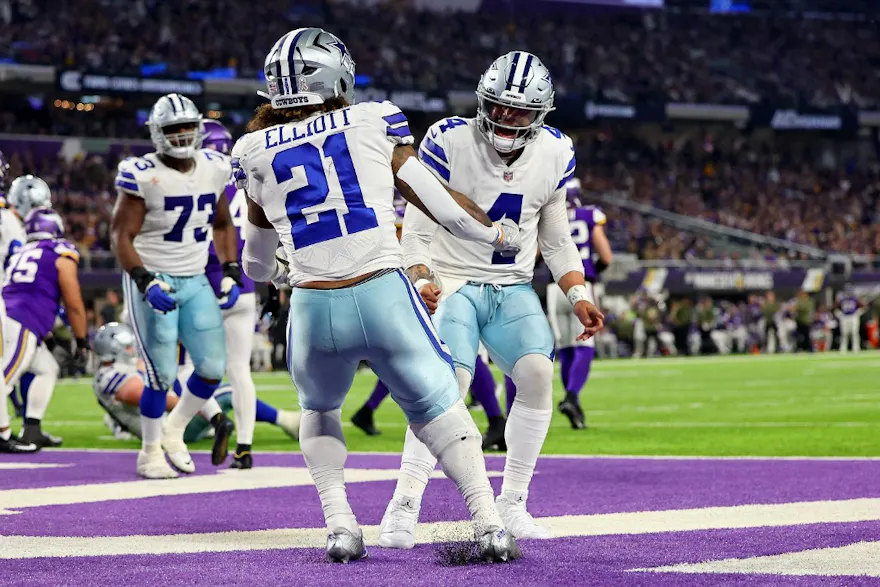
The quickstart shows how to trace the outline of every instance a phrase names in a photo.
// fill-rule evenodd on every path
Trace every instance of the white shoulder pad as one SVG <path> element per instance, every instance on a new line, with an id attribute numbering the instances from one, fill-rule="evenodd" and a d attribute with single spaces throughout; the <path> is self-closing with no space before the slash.
<path id="1" fill-rule="evenodd" d="M 544 125 L 543 130 L 547 132 L 551 138 L 545 140 L 548 147 L 552 148 L 558 166 L 560 179 L 557 185 L 556 190 L 564 188 L 566 183 L 575 175 L 576 165 L 576 161 L 573 143 L 570 137 L 556 128 Z"/>
<path id="2" fill-rule="evenodd" d="M 362 103 L 355 106 L 360 109 L 372 119 L 377 119 L 378 126 L 385 134 L 387 140 L 395 145 L 409 145 L 415 142 L 408 125 L 408 120 L 404 113 L 396 106 L 388 100 L 382 102 Z"/>
<path id="3" fill-rule="evenodd" d="M 419 158 L 445 185 L 449 183 L 451 171 L 451 157 L 453 150 L 448 131 L 453 128 L 468 125 L 464 119 L 453 117 L 439 121 L 430 127 L 421 143 L 418 154 Z"/>
<path id="4" fill-rule="evenodd" d="M 248 186 L 248 172 L 249 170 L 248 161 L 253 152 L 259 144 L 255 138 L 258 133 L 248 133 L 239 138 L 234 145 L 231 152 L 231 163 L 232 177 L 237 188 L 246 190 Z"/>
<path id="5" fill-rule="evenodd" d="M 70 258 L 79 264 L 80 257 L 79 253 L 75 246 L 69 241 L 63 239 L 57 241 L 53 251 L 60 257 Z"/>
<path id="6" fill-rule="evenodd" d="M 607 221 L 607 217 L 602 210 L 597 207 L 593 211 L 593 221 L 595 225 L 604 225 Z"/>
<path id="7" fill-rule="evenodd" d="M 154 163 L 147 158 L 135 157 L 130 157 L 119 162 L 115 184 L 117 191 L 142 198 L 146 195 L 142 186 L 150 181 L 156 168 Z"/>
<path id="8" fill-rule="evenodd" d="M 198 152 L 196 156 L 207 162 L 207 164 L 216 170 L 214 176 L 216 183 L 216 189 L 217 193 L 223 192 L 232 177 L 231 162 L 230 156 L 212 149 L 203 148 Z"/>

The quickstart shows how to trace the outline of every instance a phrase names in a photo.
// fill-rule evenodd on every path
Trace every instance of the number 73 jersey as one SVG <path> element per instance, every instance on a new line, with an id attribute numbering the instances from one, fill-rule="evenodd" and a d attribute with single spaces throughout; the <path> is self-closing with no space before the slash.
<path id="1" fill-rule="evenodd" d="M 134 247 L 148 270 L 174 276 L 190 276 L 204 273 L 208 257 L 208 246 L 212 240 L 212 226 L 218 201 L 224 194 L 232 173 L 229 156 L 209 149 L 203 149 L 194 154 L 195 168 L 185 174 L 164 165 L 155 153 L 126 159 L 119 163 L 115 184 L 118 192 L 143 199 L 146 207 L 146 213 L 140 233 L 134 238 Z"/>
<path id="2" fill-rule="evenodd" d="M 519 225 L 522 250 L 515 258 L 503 257 L 489 245 L 461 240 L 441 229 L 413 206 L 408 207 L 404 221 L 403 242 L 406 266 L 422 262 L 413 255 L 408 243 L 412 237 L 430 243 L 430 262 L 432 269 L 443 275 L 483 283 L 510 285 L 531 282 L 538 248 L 554 249 L 570 238 L 567 216 L 564 185 L 575 173 L 575 159 L 571 139 L 556 129 L 545 126 L 538 130 L 538 136 L 524 148 L 523 153 L 508 167 L 482 134 L 475 119 L 449 118 L 433 125 L 423 139 L 417 156 L 444 184 L 468 197 L 481 207 L 494 222 L 507 217 Z"/>

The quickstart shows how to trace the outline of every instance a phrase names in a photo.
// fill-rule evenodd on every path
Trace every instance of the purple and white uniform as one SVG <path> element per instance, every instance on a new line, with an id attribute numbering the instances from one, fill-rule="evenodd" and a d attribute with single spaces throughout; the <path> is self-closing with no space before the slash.
<path id="1" fill-rule="evenodd" d="M 2 296 L 6 307 L 6 318 L 3 325 L 3 354 L 4 374 L 8 385 L 15 385 L 22 374 L 29 371 L 39 374 L 57 369 L 57 364 L 48 352 L 36 353 L 42 340 L 52 329 L 60 308 L 61 296 L 56 261 L 60 258 L 66 258 L 79 263 L 79 254 L 71 243 L 63 239 L 47 239 L 30 242 L 22 246 L 10 259 L 2 292 Z"/>
<path id="2" fill-rule="evenodd" d="M 237 241 L 237 260 L 240 264 L 244 243 L 242 232 L 243 224 L 246 220 L 247 207 L 246 198 L 243 190 L 238 190 L 231 180 L 225 190 L 228 201 L 233 223 L 236 229 Z M 217 297 L 222 297 L 220 286 L 223 277 L 222 264 L 218 256 L 213 241 L 208 250 L 208 260 L 205 271 L 209 281 Z M 242 272 L 241 276 L 242 282 L 239 289 L 241 294 L 254 293 L 256 284 Z"/>
<path id="3" fill-rule="evenodd" d="M 847 294 L 842 297 L 839 304 L 842 314 L 846 316 L 850 316 L 858 313 L 860 305 L 859 299 L 856 296 Z"/>
<path id="4" fill-rule="evenodd" d="M 569 209 L 569 222 L 571 229 L 572 239 L 577 247 L 583 260 L 585 280 L 592 283 L 596 281 L 598 277 L 592 257 L 593 253 L 592 235 L 594 227 L 604 225 L 607 221 L 607 216 L 597 207 L 593 205 Z"/>

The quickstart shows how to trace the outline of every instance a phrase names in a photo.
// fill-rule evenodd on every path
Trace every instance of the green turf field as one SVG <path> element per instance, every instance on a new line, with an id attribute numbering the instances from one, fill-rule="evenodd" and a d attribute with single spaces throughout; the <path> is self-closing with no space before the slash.
<path id="1" fill-rule="evenodd" d="M 878 456 L 880 447 L 880 353 L 843 356 L 831 353 L 809 356 L 799 355 L 681 359 L 597 361 L 582 399 L 590 428 L 574 432 L 563 415 L 555 414 L 545 449 L 546 453 L 583 454 Z M 102 423 L 102 414 L 87 380 L 60 381 L 44 423 L 45 430 L 64 437 L 66 448 L 135 448 L 139 443 L 116 441 Z M 375 415 L 383 435 L 370 438 L 348 423 L 348 419 L 372 391 L 376 376 L 364 370 L 357 377 L 343 412 L 350 451 L 400 451 L 405 425 L 400 409 L 388 399 Z M 255 374 L 259 397 L 279 408 L 296 408 L 296 395 L 286 373 Z M 273 426 L 257 424 L 254 450 L 298 450 L 298 445 Z M 485 428 L 483 412 L 473 412 L 480 427 Z M 209 448 L 209 440 L 191 448 Z M 557 380 L 557 402 L 563 393 Z"/>

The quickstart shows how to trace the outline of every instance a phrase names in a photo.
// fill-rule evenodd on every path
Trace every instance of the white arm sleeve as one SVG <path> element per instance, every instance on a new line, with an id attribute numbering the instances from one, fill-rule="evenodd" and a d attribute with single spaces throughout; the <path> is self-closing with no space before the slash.
<path id="1" fill-rule="evenodd" d="M 471 216 L 456 202 L 439 181 L 427 168 L 414 157 L 410 157 L 398 170 L 397 177 L 408 184 L 438 222 L 446 228 L 455 236 L 466 240 L 480 242 L 487 244 L 493 244 L 499 239 L 500 231 L 494 225 L 490 227 L 485 226 Z"/>
<path id="2" fill-rule="evenodd" d="M 538 242 L 542 255 L 556 282 L 564 275 L 573 271 L 583 274 L 583 263 L 576 246 L 572 241 L 564 189 L 556 191 L 542 208 L 538 228 Z"/>
<path id="3" fill-rule="evenodd" d="M 266 229 L 255 226 L 247 219 L 244 224 L 244 248 L 242 254 L 242 267 L 246 275 L 255 281 L 261 283 L 283 279 L 286 275 L 286 269 L 276 260 L 276 250 L 279 242 L 277 232 L 273 229 Z"/>
<path id="4" fill-rule="evenodd" d="M 430 270 L 431 264 L 430 246 L 438 225 L 414 205 L 407 205 L 405 212 L 401 242 L 404 258 L 404 267 L 408 268 L 420 264 L 426 265 Z"/>

